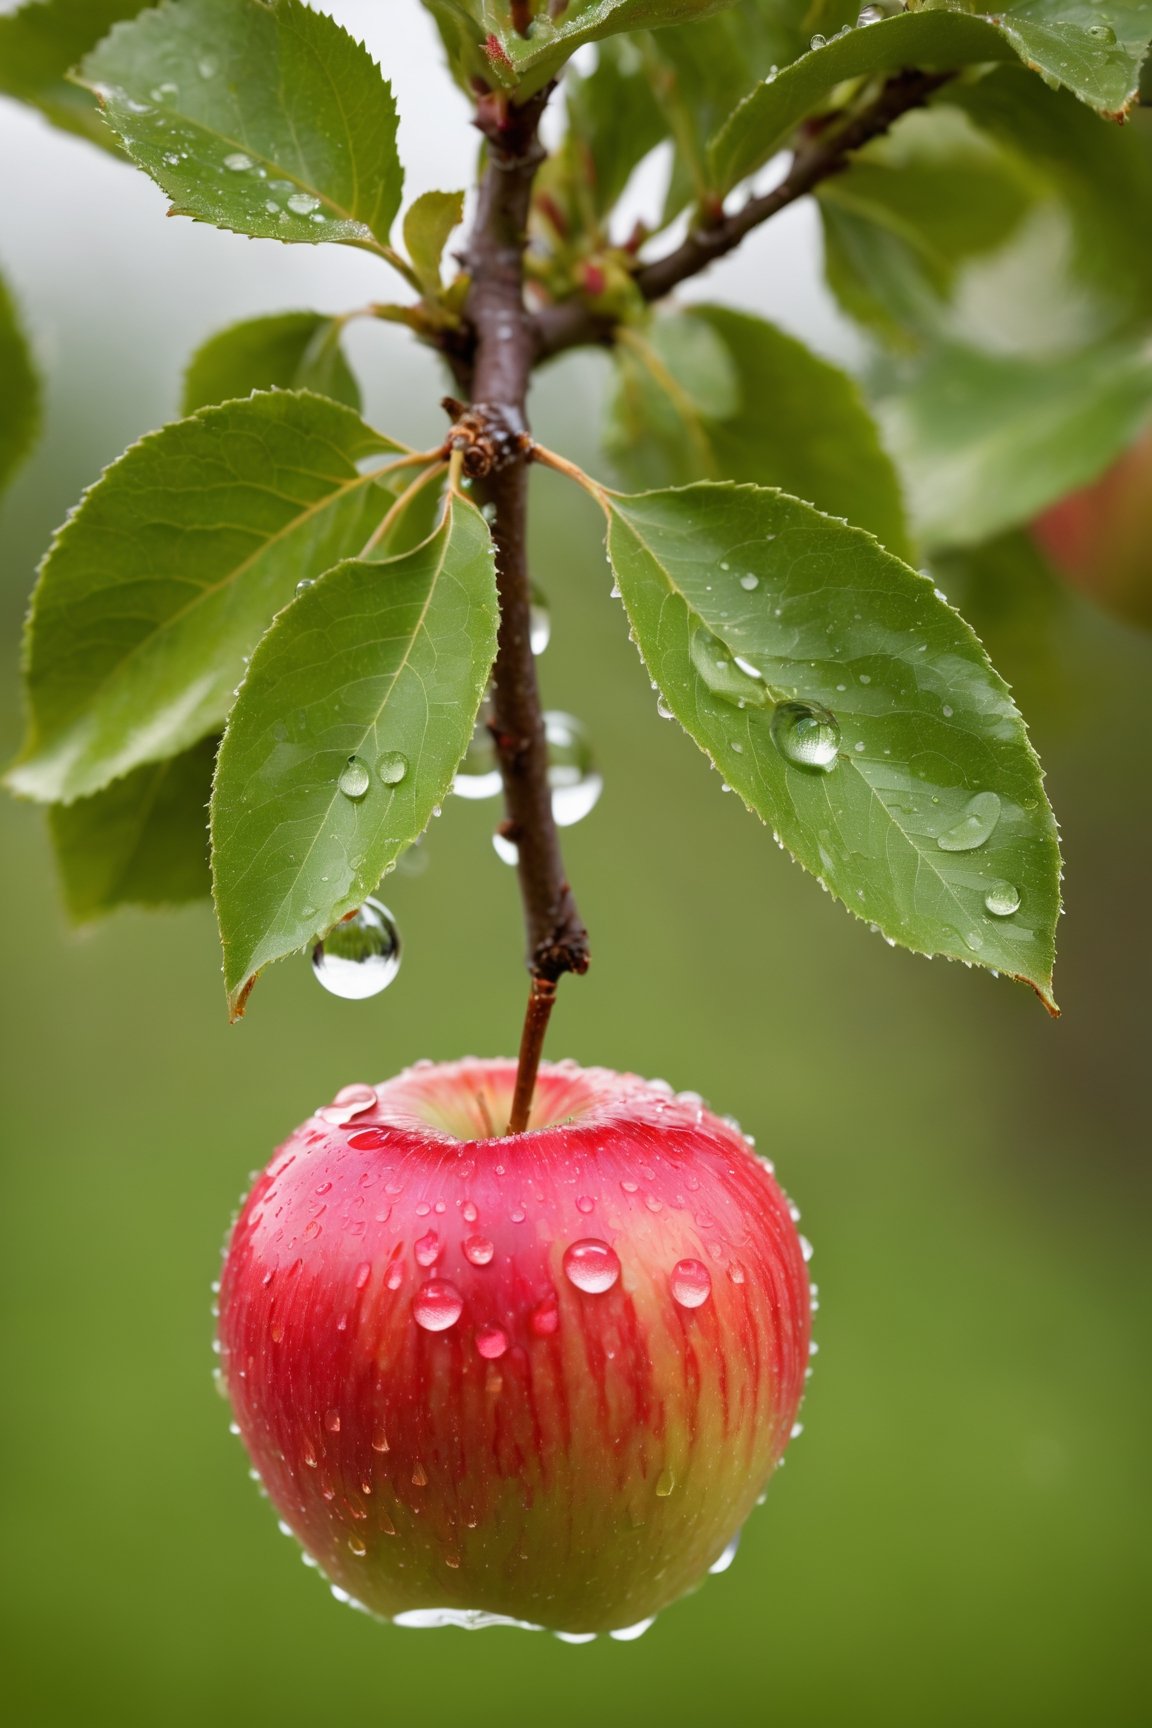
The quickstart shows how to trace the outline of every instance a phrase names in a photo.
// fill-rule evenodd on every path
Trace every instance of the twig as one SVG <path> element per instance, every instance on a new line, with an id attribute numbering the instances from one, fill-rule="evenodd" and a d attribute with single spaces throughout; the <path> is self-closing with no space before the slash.
<path id="1" fill-rule="evenodd" d="M 890 79 L 874 100 L 843 123 L 820 134 L 812 144 L 798 152 L 785 179 L 771 191 L 749 199 L 739 210 L 724 215 L 711 226 L 694 228 L 673 251 L 638 270 L 633 281 L 646 302 L 655 302 L 738 247 L 749 233 L 847 167 L 852 154 L 887 131 L 900 116 L 921 105 L 955 74 L 948 72 L 907 71 Z M 579 345 L 602 345 L 614 340 L 614 320 L 592 311 L 583 301 L 572 299 L 539 310 L 532 320 L 537 364 Z"/>
<path id="2" fill-rule="evenodd" d="M 520 1055 L 510 1131 L 519 1132 L 526 1126 L 556 981 L 566 972 L 583 973 L 589 964 L 588 938 L 565 874 L 552 807 L 547 745 L 531 635 L 531 585 L 527 559 L 526 522 L 529 446 L 525 403 L 534 356 L 533 334 L 524 298 L 523 258 L 533 181 L 544 154 L 536 133 L 548 94 L 546 90 L 520 107 L 481 109 L 478 121 L 488 140 L 488 160 L 466 258 L 471 284 L 465 315 L 475 339 L 471 365 L 457 361 L 457 375 L 470 396 L 467 437 L 481 447 L 488 470 L 478 486 L 492 522 L 501 613 L 493 681 L 491 726 L 504 787 L 506 836 L 515 843 L 532 987 Z"/>

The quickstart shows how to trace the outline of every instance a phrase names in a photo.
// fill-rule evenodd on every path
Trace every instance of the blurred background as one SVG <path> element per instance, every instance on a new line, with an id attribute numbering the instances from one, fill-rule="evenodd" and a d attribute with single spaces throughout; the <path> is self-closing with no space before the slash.
<path id="1" fill-rule="evenodd" d="M 211 911 L 121 916 L 79 939 L 66 930 L 40 813 L 0 803 L 0 878 L 6 895 L 2 1278 L 8 1395 L 2 1447 L 6 1717 L 12 1728 L 436 1718 L 508 1728 L 680 1724 L 1136 1724 L 1149 1720 L 1148 1046 L 1143 976 L 1149 940 L 1149 641 L 1056 588 L 972 594 L 970 610 L 1029 717 L 1065 836 L 1068 904 L 1057 983 L 1066 1018 L 1054 1025 L 1025 989 L 884 948 L 781 856 L 674 727 L 663 725 L 608 587 L 595 511 L 572 489 L 541 474 L 536 497 L 537 577 L 552 602 L 553 639 L 541 666 L 547 702 L 588 722 L 606 783 L 600 807 L 566 837 L 569 866 L 594 937 L 594 971 L 563 988 L 551 1053 L 667 1077 L 739 1117 L 797 1198 L 816 1251 L 819 1355 L 799 1439 L 728 1573 L 664 1615 L 640 1643 L 567 1647 L 541 1635 L 390 1630 L 336 1605 L 258 1495 L 210 1378 L 210 1287 L 232 1205 L 280 1137 L 346 1081 L 382 1079 L 415 1058 L 514 1050 L 524 989 L 515 880 L 489 845 L 493 806 L 452 803 L 426 842 L 427 872 L 388 881 L 407 951 L 398 983 L 374 1002 L 344 1003 L 318 989 L 303 958 L 268 973 L 242 1026 L 228 1029 Z M 7 165 L 0 261 L 19 295 L 48 381 L 45 436 L 0 510 L 3 749 L 19 741 L 18 639 L 36 561 L 78 492 L 134 437 L 174 415 L 186 356 L 215 327 L 257 311 L 345 308 L 391 291 L 369 260 L 331 248 L 282 248 L 164 219 L 164 197 L 141 175 L 0 102 L 0 156 Z M 347 0 L 329 8 L 370 44 L 397 84 L 411 191 L 458 184 L 474 145 L 422 11 Z M 708 280 L 706 292 L 761 311 L 850 367 L 860 353 L 822 289 L 816 218 L 798 207 Z M 441 379 L 399 329 L 356 327 L 352 343 L 374 421 L 414 443 L 438 434 Z M 595 469 L 602 368 L 584 357 L 545 377 L 534 405 L 538 433 Z"/>

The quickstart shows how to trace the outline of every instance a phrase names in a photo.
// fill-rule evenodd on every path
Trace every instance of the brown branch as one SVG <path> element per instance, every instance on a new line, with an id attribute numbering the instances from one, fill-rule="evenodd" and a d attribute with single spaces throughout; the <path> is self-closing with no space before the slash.
<path id="1" fill-rule="evenodd" d="M 526 403 L 535 345 L 524 297 L 523 260 L 533 180 L 544 153 L 536 132 L 547 98 L 547 90 L 518 108 L 497 103 L 481 109 L 477 121 L 490 146 L 476 217 L 467 248 L 467 267 L 472 281 L 465 316 L 475 344 L 470 357 L 456 359 L 456 374 L 472 403 L 459 425 L 459 437 L 471 446 L 464 463 L 483 476 L 479 488 L 492 522 L 501 613 L 493 682 L 491 726 L 503 780 L 506 817 L 502 832 L 516 843 L 532 990 L 522 1045 L 510 1132 L 525 1129 L 556 981 L 566 972 L 583 973 L 588 965 L 588 938 L 565 874 L 552 807 L 547 745 L 531 637 L 531 588 L 527 557 L 528 440 Z"/>
<path id="2" fill-rule="evenodd" d="M 679 246 L 664 257 L 640 268 L 633 279 L 645 301 L 657 301 L 738 247 L 749 233 L 847 167 L 852 154 L 887 131 L 900 116 L 922 105 L 953 73 L 908 71 L 891 78 L 873 101 L 839 126 L 831 127 L 795 156 L 787 177 L 771 191 L 749 199 L 739 210 L 722 216 L 712 225 L 691 230 Z M 591 310 L 582 301 L 570 300 L 540 310 L 532 319 L 536 364 L 577 346 L 609 344 L 614 338 L 615 321 Z"/>

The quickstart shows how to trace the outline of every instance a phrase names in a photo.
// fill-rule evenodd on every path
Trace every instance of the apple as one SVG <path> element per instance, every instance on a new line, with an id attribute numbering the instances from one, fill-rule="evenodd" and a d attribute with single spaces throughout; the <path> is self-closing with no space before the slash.
<path id="1" fill-rule="evenodd" d="M 529 1130 L 505 1135 L 516 1065 L 468 1058 L 450 1065 L 419 1064 L 379 1087 L 349 1086 L 289 1138 L 254 1185 L 230 1236 L 219 1297 L 221 1369 L 242 1438 L 278 1514 L 337 1590 L 374 1614 L 410 1624 L 483 1623 L 494 1617 L 582 1636 L 634 1628 L 695 1585 L 725 1554 L 785 1451 L 801 1403 L 810 1348 L 810 1299 L 803 1243 L 786 1196 L 736 1127 L 662 1083 L 566 1062 L 541 1067 Z"/>
<path id="2" fill-rule="evenodd" d="M 1152 623 L 1152 431 L 1144 433 L 1102 476 L 1048 508 L 1032 525 L 1033 535 L 1056 569 L 1091 599 L 1129 621 L 1146 627 Z"/>

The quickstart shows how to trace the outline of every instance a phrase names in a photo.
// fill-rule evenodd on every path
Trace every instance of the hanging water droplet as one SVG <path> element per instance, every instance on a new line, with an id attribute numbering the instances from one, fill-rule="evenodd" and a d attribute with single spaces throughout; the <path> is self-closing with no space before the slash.
<path id="1" fill-rule="evenodd" d="M 589 739 L 583 724 L 570 714 L 550 710 L 544 717 L 545 734 L 548 750 L 548 779 L 552 792 L 553 817 L 559 827 L 570 826 L 585 818 L 598 803 L 603 787 L 603 778 L 596 770 Z"/>
<path id="2" fill-rule="evenodd" d="M 791 765 L 805 769 L 826 772 L 835 767 L 840 741 L 840 727 L 833 713 L 819 704 L 791 701 L 778 704 L 772 716 L 771 727 L 772 739 L 780 753 Z"/>
<path id="3" fill-rule="evenodd" d="M 700 627 L 693 633 L 690 644 L 690 654 L 694 667 L 712 694 L 723 700 L 745 707 L 764 707 L 771 701 L 759 671 L 747 662 L 736 657 L 718 637 L 704 627 Z"/>
<path id="4" fill-rule="evenodd" d="M 1017 911 L 1021 903 L 1020 891 L 1009 881 L 999 881 L 990 886 L 984 895 L 984 904 L 987 911 L 995 917 L 1008 917 Z"/>
<path id="5" fill-rule="evenodd" d="M 368 898 L 353 915 L 340 923 L 313 949 L 312 964 L 316 978 L 331 994 L 350 1000 L 362 1000 L 380 993 L 394 980 L 400 967 L 401 949 L 399 934 L 391 914 L 380 902 Z"/>
<path id="6" fill-rule="evenodd" d="M 309 215 L 319 208 L 319 198 L 305 192 L 295 192 L 288 196 L 286 203 L 289 210 L 300 215 Z"/>
<path id="7" fill-rule="evenodd" d="M 711 1276 L 706 1266 L 696 1258 L 686 1258 L 677 1262 L 671 1272 L 671 1288 L 673 1297 L 677 1304 L 687 1309 L 694 1309 L 702 1306 L 710 1297 L 712 1286 Z"/>
<path id="8" fill-rule="evenodd" d="M 632 1641 L 643 1635 L 655 1622 L 655 1616 L 641 1621 L 630 1627 L 618 1629 L 610 1632 L 609 1637 L 616 1641 Z"/>
<path id="9" fill-rule="evenodd" d="M 530 617 L 530 644 L 532 653 L 537 656 L 543 654 L 551 640 L 551 618 L 547 598 L 539 588 L 533 585 L 531 594 Z"/>
<path id="10" fill-rule="evenodd" d="M 495 1360 L 504 1355 L 509 1346 L 509 1339 L 503 1329 L 497 1326 L 486 1326 L 477 1330 L 475 1337 L 475 1344 L 478 1354 L 486 1360 Z"/>
<path id="11" fill-rule="evenodd" d="M 740 1542 L 740 1532 L 738 1532 L 708 1569 L 710 1575 L 720 1575 L 729 1569 L 736 1557 Z"/>
<path id="12" fill-rule="evenodd" d="M 666 720 L 670 720 L 674 718 L 673 712 L 663 697 L 659 696 L 657 700 L 657 712 L 660 718 Z"/>
<path id="13" fill-rule="evenodd" d="M 986 842 L 996 827 L 1001 811 L 1001 799 L 993 792 L 980 792 L 969 801 L 960 820 L 937 837 L 937 845 L 942 850 L 956 852 L 974 850 Z"/>
<path id="14" fill-rule="evenodd" d="M 399 785 L 407 776 L 409 769 L 408 759 L 401 752 L 385 752 L 377 761 L 377 773 L 384 784 L 393 787 Z"/>
<path id="15" fill-rule="evenodd" d="M 372 781 L 368 768 L 358 756 L 351 755 L 339 775 L 338 783 L 340 791 L 351 800 L 360 800 L 367 792 Z"/>
<path id="16" fill-rule="evenodd" d="M 432 1280 L 425 1283 L 413 1298 L 412 1311 L 417 1324 L 429 1332 L 445 1331 L 454 1325 L 463 1311 L 463 1299 L 454 1285 L 447 1281 Z"/>
<path id="17" fill-rule="evenodd" d="M 502 783 L 494 742 L 482 713 L 453 781 L 453 790 L 457 795 L 469 800 L 488 799 L 499 795 Z"/>
<path id="18" fill-rule="evenodd" d="M 250 170 L 253 165 L 252 159 L 246 154 L 242 152 L 232 152 L 224 157 L 224 167 L 233 172 L 244 172 Z"/>
<path id="19" fill-rule="evenodd" d="M 619 1258 L 609 1245 L 598 1239 L 582 1239 L 570 1245 L 563 1255 L 563 1268 L 571 1283 L 584 1293 L 597 1294 L 610 1290 L 617 1282 L 621 1269 Z"/>

